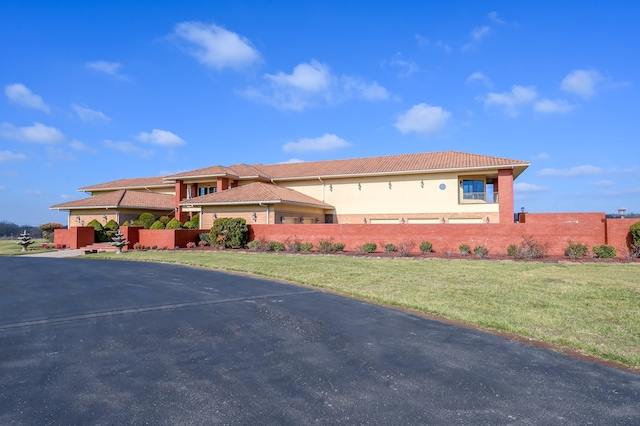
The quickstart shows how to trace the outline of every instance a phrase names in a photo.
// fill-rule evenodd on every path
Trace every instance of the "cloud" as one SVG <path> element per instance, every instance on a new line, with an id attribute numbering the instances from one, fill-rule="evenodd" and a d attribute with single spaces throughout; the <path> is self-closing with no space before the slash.
<path id="1" fill-rule="evenodd" d="M 96 71 L 108 74 L 119 79 L 127 79 L 127 77 L 119 72 L 121 65 L 119 62 L 110 62 L 102 60 L 90 62 L 85 63 L 85 67 Z"/>
<path id="2" fill-rule="evenodd" d="M 354 97 L 361 98 L 371 101 L 381 100 L 385 100 L 389 98 L 389 94 L 387 90 L 376 82 L 368 83 L 361 77 L 343 76 L 342 78 L 342 82 L 345 93 Z"/>
<path id="3" fill-rule="evenodd" d="M 59 148 L 51 147 L 47 147 L 46 152 L 47 150 L 47 156 L 50 160 L 54 160 L 56 161 L 61 160 L 74 161 L 78 159 L 74 155 L 67 152 Z"/>
<path id="4" fill-rule="evenodd" d="M 107 147 L 124 153 L 126 154 L 130 154 L 145 158 L 153 155 L 155 153 L 152 151 L 146 151 L 139 147 L 134 144 L 127 141 L 121 141 L 103 140 L 102 144 Z"/>
<path id="5" fill-rule="evenodd" d="M 4 122 L 0 124 L 0 137 L 7 139 L 23 142 L 31 142 L 47 144 L 53 144 L 64 141 L 65 137 L 60 130 L 53 127 L 46 126 L 36 121 L 33 126 L 23 127 L 16 127 L 9 123 Z"/>
<path id="6" fill-rule="evenodd" d="M 535 87 L 525 87 L 518 85 L 514 85 L 510 92 L 500 93 L 489 93 L 484 103 L 485 107 L 495 105 L 503 107 L 507 115 L 514 116 L 518 114 L 518 107 L 525 104 L 532 103 L 537 97 L 537 92 Z"/>
<path id="7" fill-rule="evenodd" d="M 405 134 L 410 132 L 414 132 L 423 135 L 430 136 L 438 133 L 443 130 L 446 125 L 451 113 L 438 106 L 433 106 L 425 103 L 421 103 L 414 106 L 406 112 L 398 117 L 395 126 L 401 133 Z"/>
<path id="8" fill-rule="evenodd" d="M 153 129 L 151 133 L 142 132 L 136 137 L 140 141 L 157 145 L 168 147 L 172 147 L 181 146 L 187 143 L 174 133 L 165 130 Z"/>
<path id="9" fill-rule="evenodd" d="M 23 191 L 23 194 L 31 196 L 40 196 L 44 194 L 44 192 L 40 190 L 37 190 L 27 189 Z"/>
<path id="10" fill-rule="evenodd" d="M 341 102 L 350 98 L 358 98 L 370 101 L 383 100 L 389 98 L 387 90 L 376 82 L 367 82 L 362 77 L 344 75 L 338 78 L 332 74 L 330 68 L 325 64 L 313 60 L 308 63 L 301 63 L 294 68 L 291 74 L 280 72 L 276 74 L 264 74 L 266 84 L 261 87 L 248 88 L 243 94 L 248 97 L 273 106 L 279 109 L 301 111 L 307 107 L 321 103 L 332 103 Z"/>
<path id="11" fill-rule="evenodd" d="M 484 85 L 487 87 L 491 87 L 492 85 L 491 80 L 485 75 L 481 72 L 473 72 L 466 80 L 467 83 L 471 83 L 475 81 L 479 81 Z"/>
<path id="12" fill-rule="evenodd" d="M 537 173 L 539 176 L 550 177 L 573 177 L 590 176 L 599 175 L 603 174 L 607 172 L 606 170 L 601 168 L 589 165 L 585 165 L 564 169 L 560 169 L 546 168 Z"/>
<path id="13" fill-rule="evenodd" d="M 591 183 L 590 185 L 592 186 L 601 187 L 610 187 L 614 185 L 614 183 L 610 180 L 599 180 L 601 181 Z"/>
<path id="14" fill-rule="evenodd" d="M 6 150 L 4 151 L 0 151 L 0 162 L 4 162 L 21 161 L 26 160 L 29 158 L 27 156 L 23 154 L 19 154 L 11 152 L 11 151 Z"/>
<path id="15" fill-rule="evenodd" d="M 539 101 L 534 104 L 534 111 L 542 113 L 555 113 L 562 114 L 567 113 L 574 109 L 574 105 L 569 104 L 566 100 L 554 100 L 544 99 Z"/>
<path id="16" fill-rule="evenodd" d="M 89 147 L 85 144 L 77 140 L 73 140 L 69 142 L 70 149 L 71 148 L 77 151 L 91 152 L 95 152 L 95 149 Z"/>
<path id="17" fill-rule="evenodd" d="M 593 70 L 573 70 L 562 80 L 561 89 L 567 92 L 580 96 L 585 99 L 591 98 L 593 96 L 597 93 L 597 87 L 604 79 L 602 75 L 597 71 Z"/>
<path id="18" fill-rule="evenodd" d="M 305 138 L 301 139 L 297 142 L 289 142 L 284 144 L 282 148 L 284 152 L 324 152 L 344 148 L 350 146 L 348 142 L 334 134 L 324 134 L 323 136 L 315 138 Z"/>
<path id="19" fill-rule="evenodd" d="M 542 152 L 534 156 L 533 157 L 534 160 L 545 160 L 550 158 L 550 155 L 546 152 Z"/>
<path id="20" fill-rule="evenodd" d="M 72 104 L 71 107 L 82 121 L 94 123 L 101 122 L 105 122 L 110 121 L 110 118 L 100 111 L 94 110 L 87 107 L 81 106 L 76 104 Z"/>
<path id="21" fill-rule="evenodd" d="M 217 69 L 230 68 L 238 70 L 245 68 L 260 60 L 260 54 L 251 44 L 248 39 L 214 24 L 204 24 L 200 22 L 183 22 L 176 25 L 174 35 L 186 43 L 183 48 L 201 63 L 209 67 Z"/>
<path id="22" fill-rule="evenodd" d="M 475 42 L 481 42 L 491 31 L 490 27 L 486 26 L 482 26 L 480 27 L 474 28 L 471 33 L 471 39 Z"/>
<path id="23" fill-rule="evenodd" d="M 302 163 L 306 161 L 299 159 L 293 158 L 286 161 L 277 163 L 278 164 L 287 164 Z"/>
<path id="24" fill-rule="evenodd" d="M 39 95 L 37 95 L 30 91 L 27 87 L 19 83 L 5 86 L 5 94 L 10 102 L 31 108 L 41 110 L 49 114 L 50 109 Z"/>
<path id="25" fill-rule="evenodd" d="M 451 52 L 451 47 L 446 43 L 440 40 L 434 41 L 416 34 L 415 38 L 419 47 L 429 47 L 433 46 L 446 52 Z"/>
<path id="26" fill-rule="evenodd" d="M 488 13 L 487 17 L 493 22 L 499 24 L 506 24 L 507 22 L 499 18 L 497 12 L 493 11 L 493 12 Z"/>
<path id="27" fill-rule="evenodd" d="M 402 69 L 400 76 L 402 77 L 406 77 L 413 74 L 418 71 L 419 68 L 417 64 L 411 61 L 407 61 L 402 58 L 402 53 L 396 53 L 392 59 L 389 62 L 390 65 L 398 67 Z"/>
<path id="28" fill-rule="evenodd" d="M 532 184 L 531 184 L 524 182 L 518 182 L 513 185 L 515 191 L 522 193 L 542 192 L 547 191 L 548 191 L 548 187 Z"/>

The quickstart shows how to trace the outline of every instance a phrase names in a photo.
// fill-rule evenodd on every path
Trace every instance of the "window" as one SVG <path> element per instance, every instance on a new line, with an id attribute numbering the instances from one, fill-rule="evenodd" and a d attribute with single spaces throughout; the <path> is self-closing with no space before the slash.
<path id="1" fill-rule="evenodd" d="M 463 199 L 468 200 L 484 200 L 485 196 L 484 181 L 482 180 L 463 180 Z"/>
<path id="2" fill-rule="evenodd" d="M 202 187 L 198 188 L 198 195 L 201 196 L 202 196 L 207 194 L 207 188 L 205 187 Z"/>

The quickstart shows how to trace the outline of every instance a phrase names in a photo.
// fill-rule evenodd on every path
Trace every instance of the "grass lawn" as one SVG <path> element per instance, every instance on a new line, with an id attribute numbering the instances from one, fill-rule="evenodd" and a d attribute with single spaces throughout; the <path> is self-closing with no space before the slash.
<path id="1" fill-rule="evenodd" d="M 16 244 L 17 238 L 16 239 L 0 240 L 0 255 L 13 255 L 32 254 L 41 252 L 56 251 L 53 249 L 46 249 L 42 248 L 42 244 L 47 244 L 51 247 L 54 247 L 54 244 L 49 242 L 44 239 L 33 239 L 34 243 L 28 246 L 28 252 L 21 252 L 22 248 L 20 244 Z"/>
<path id="2" fill-rule="evenodd" d="M 572 349 L 607 360 L 615 361 L 640 370 L 640 264 L 595 264 L 504 262 L 500 261 L 395 259 L 387 258 L 250 253 L 240 252 L 166 251 L 130 251 L 123 254 L 101 253 L 87 257 L 179 263 L 199 267 L 252 274 L 330 290 L 380 304 L 401 307 L 458 321 L 486 329 L 503 331 Z"/>

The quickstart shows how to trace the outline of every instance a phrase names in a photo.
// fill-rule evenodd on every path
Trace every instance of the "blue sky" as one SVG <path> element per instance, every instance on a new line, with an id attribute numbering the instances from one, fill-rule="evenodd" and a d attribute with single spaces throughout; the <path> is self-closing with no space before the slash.
<path id="1" fill-rule="evenodd" d="M 640 47 L 637 25 L 640 3 L 632 1 L 598 2 L 525 2 L 306 1 L 302 2 L 129 1 L 91 2 L 1 2 L 0 14 L 0 220 L 35 225 L 51 221 L 66 223 L 66 213 L 48 210 L 50 205 L 85 197 L 76 188 L 123 178 L 164 175 L 218 164 L 222 165 L 324 160 L 447 150 L 455 150 L 529 161 L 532 165 L 515 181 L 515 208 L 535 212 L 597 211 L 615 213 L 620 206 L 640 214 L 640 167 L 637 153 L 640 146 Z"/>

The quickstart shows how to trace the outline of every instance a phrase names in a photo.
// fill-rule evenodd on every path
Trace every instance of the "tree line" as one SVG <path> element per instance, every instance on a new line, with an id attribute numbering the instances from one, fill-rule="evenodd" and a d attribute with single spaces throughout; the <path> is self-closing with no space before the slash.
<path id="1" fill-rule="evenodd" d="M 62 225 L 57 223 L 49 223 L 38 226 L 24 225 L 18 225 L 14 223 L 2 220 L 4 221 L 0 221 L 0 238 L 16 238 L 26 230 L 32 238 L 46 238 L 51 239 L 54 229 L 59 229 L 66 228 Z"/>

